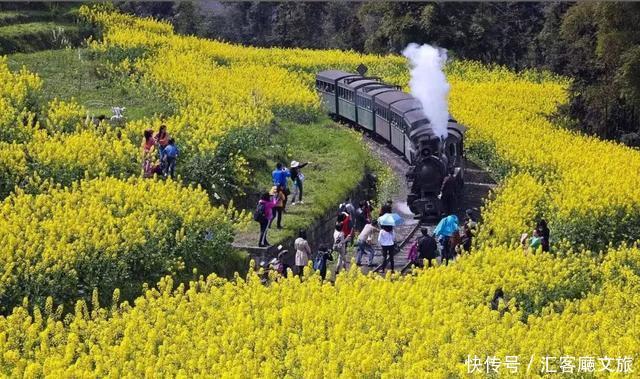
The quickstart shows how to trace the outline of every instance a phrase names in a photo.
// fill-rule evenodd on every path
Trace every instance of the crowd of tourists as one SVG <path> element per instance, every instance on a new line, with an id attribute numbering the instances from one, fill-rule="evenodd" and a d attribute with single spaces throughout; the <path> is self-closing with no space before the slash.
<path id="1" fill-rule="evenodd" d="M 394 213 L 392 200 L 382 204 L 378 211 L 378 217 L 373 216 L 374 211 L 370 201 L 365 200 L 355 203 L 348 197 L 338 206 L 331 244 L 320 244 L 314 254 L 305 231 L 300 229 L 294 243 L 294 251 L 290 252 L 285 249 L 279 249 L 280 272 L 285 276 L 288 268 L 296 275 L 302 275 L 304 267 L 312 260 L 314 270 L 319 271 L 322 278 L 326 278 L 328 261 L 335 261 L 334 274 L 348 269 L 350 264 L 349 251 L 355 251 L 355 265 L 363 267 L 364 261 L 371 270 L 384 273 L 388 269 L 395 271 L 395 258 L 400 251 L 398 238 L 395 228 L 404 221 L 398 214 Z M 456 207 L 449 195 L 452 177 L 448 177 L 443 184 L 441 198 L 445 214 L 431 231 L 426 226 L 420 230 L 421 235 L 406 249 L 408 264 L 403 267 L 402 272 L 412 266 L 425 267 L 432 267 L 436 264 L 448 265 L 462 254 L 471 252 L 474 239 L 478 232 L 478 225 L 473 210 L 467 208 L 461 221 L 453 211 Z M 289 179 L 293 187 L 292 205 L 302 204 L 304 176 L 300 170 L 310 162 L 302 163 L 293 160 L 288 168 L 279 162 L 272 174 L 273 188 L 261 196 L 254 213 L 254 220 L 260 223 L 259 247 L 270 246 L 267 237 L 268 231 L 275 222 L 275 228 L 282 229 L 282 220 L 290 194 Z M 545 220 L 540 220 L 531 234 L 522 234 L 521 243 L 525 249 L 549 251 L 549 229 Z M 377 243 L 383 259 L 379 264 L 374 263 Z"/>
<path id="2" fill-rule="evenodd" d="M 159 129 L 156 133 L 151 129 L 144 130 L 143 139 L 141 144 L 142 160 L 142 172 L 144 178 L 150 178 L 156 175 L 166 178 L 170 177 L 174 180 L 176 162 L 179 152 L 174 139 L 169 136 L 166 125 L 161 125 Z"/>

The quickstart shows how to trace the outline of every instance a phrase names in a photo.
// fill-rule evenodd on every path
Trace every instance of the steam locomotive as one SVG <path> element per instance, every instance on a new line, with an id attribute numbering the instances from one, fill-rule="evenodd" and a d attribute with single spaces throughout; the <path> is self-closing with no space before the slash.
<path id="1" fill-rule="evenodd" d="M 456 186 L 456 197 L 461 197 L 464 180 L 464 135 L 466 128 L 450 117 L 447 124 L 448 133 L 445 139 L 434 133 L 429 120 L 424 115 L 420 101 L 411 95 L 401 91 L 400 87 L 383 83 L 377 78 L 335 70 L 320 71 L 316 76 L 316 88 L 327 111 L 334 116 L 346 120 L 361 129 L 385 141 L 410 164 L 406 177 L 410 191 L 407 197 L 407 204 L 413 213 L 422 218 L 437 216 L 443 212 L 443 205 L 438 197 L 444 179 L 449 171 L 454 175 Z"/>

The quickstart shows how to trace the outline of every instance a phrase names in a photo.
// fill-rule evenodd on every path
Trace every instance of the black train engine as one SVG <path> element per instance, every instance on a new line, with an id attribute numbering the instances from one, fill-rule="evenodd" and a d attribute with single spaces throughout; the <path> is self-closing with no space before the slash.
<path id="1" fill-rule="evenodd" d="M 437 216 L 444 212 L 445 208 L 439 198 L 443 182 L 448 173 L 452 174 L 454 178 L 455 189 L 454 194 L 456 204 L 462 196 L 464 167 L 463 162 L 463 138 L 464 128 L 456 123 L 454 119 L 450 119 L 448 125 L 448 134 L 445 139 L 434 134 L 430 124 L 424 124 L 412 130 L 410 136 L 413 147 L 411 165 L 407 174 L 408 187 L 410 191 L 407 197 L 407 203 L 413 213 L 424 218 Z"/>
<path id="2" fill-rule="evenodd" d="M 444 139 L 435 133 L 429 120 L 424 113 L 420 101 L 396 86 L 383 83 L 379 79 L 337 70 L 326 70 L 316 74 L 316 87 L 325 108 L 332 116 L 346 121 L 385 142 L 411 165 L 407 175 L 409 193 L 407 199 L 407 205 L 414 214 L 426 218 L 440 215 L 444 210 L 441 202 L 438 198 L 443 181 L 449 171 L 455 176 L 456 189 L 455 199 L 459 200 L 462 194 L 464 168 L 463 149 L 463 139 L 465 128 L 449 117 L 447 128 L 447 135 Z"/>

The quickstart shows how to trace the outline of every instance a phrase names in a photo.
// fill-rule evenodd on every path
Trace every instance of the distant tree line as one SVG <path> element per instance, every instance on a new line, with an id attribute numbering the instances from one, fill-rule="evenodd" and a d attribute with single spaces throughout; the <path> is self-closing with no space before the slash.
<path id="1" fill-rule="evenodd" d="M 172 3 L 122 3 L 121 7 L 126 10 L 171 20 L 178 32 L 256 46 L 270 46 L 349 49 L 369 53 L 399 53 L 409 42 L 430 43 L 447 48 L 453 57 L 505 65 L 517 70 L 528 68 L 546 69 L 574 78 L 569 103 L 560 109 L 555 118 L 565 126 L 607 139 L 619 140 L 633 146 L 640 146 L 640 4 L 631 2 L 538 3 L 512 2 L 481 3 L 351 2 L 232 2 L 201 1 Z"/>

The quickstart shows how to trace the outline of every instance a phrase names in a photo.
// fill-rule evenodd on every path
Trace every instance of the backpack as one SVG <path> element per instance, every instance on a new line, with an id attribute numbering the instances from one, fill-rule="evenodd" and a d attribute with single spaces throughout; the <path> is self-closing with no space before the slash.
<path id="1" fill-rule="evenodd" d="M 418 241 L 414 241 L 414 242 L 411 246 L 408 253 L 407 258 L 410 262 L 417 260 L 418 256 Z"/>
<path id="2" fill-rule="evenodd" d="M 265 204 L 260 202 L 257 205 L 253 215 L 254 222 L 255 221 L 261 222 L 266 221 L 266 211 Z"/>

